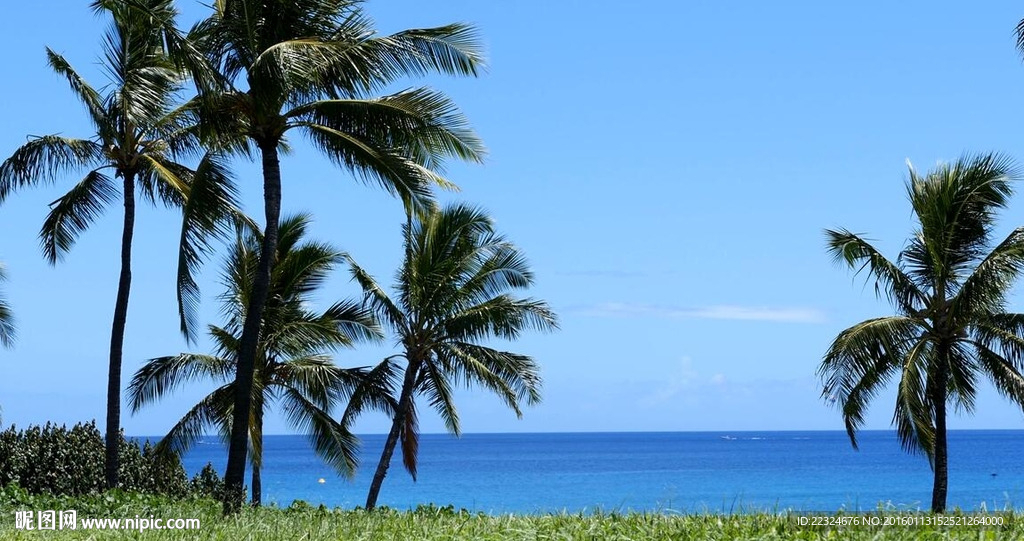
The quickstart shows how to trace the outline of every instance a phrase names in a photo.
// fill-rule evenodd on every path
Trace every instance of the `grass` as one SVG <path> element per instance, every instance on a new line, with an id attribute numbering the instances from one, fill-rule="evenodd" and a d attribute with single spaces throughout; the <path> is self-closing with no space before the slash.
<path id="1" fill-rule="evenodd" d="M 374 512 L 319 508 L 301 504 L 284 509 L 273 508 L 247 509 L 234 518 L 221 518 L 218 502 L 207 500 L 176 501 L 161 497 L 116 493 L 73 498 L 65 497 L 34 496 L 0 489 L 0 538 L 20 540 L 54 539 L 71 540 L 138 539 L 262 540 L 297 539 L 310 541 L 327 540 L 668 540 L 674 541 L 744 539 L 786 540 L 848 539 L 881 541 L 903 539 L 1024 539 L 1024 516 L 1007 511 L 988 514 L 951 513 L 944 520 L 1002 519 L 1003 526 L 936 525 L 830 526 L 800 525 L 802 516 L 794 513 L 706 514 L 677 515 L 660 513 L 511 515 L 490 516 L 428 505 L 411 512 L 380 509 Z M 200 518 L 201 529 L 188 531 L 86 530 L 30 531 L 15 529 L 15 511 L 22 510 L 77 510 L 79 518 L 129 518 L 140 517 Z M 880 511 L 870 514 L 829 515 L 828 520 L 901 521 L 905 523 L 935 522 L 936 517 L 927 514 Z"/>

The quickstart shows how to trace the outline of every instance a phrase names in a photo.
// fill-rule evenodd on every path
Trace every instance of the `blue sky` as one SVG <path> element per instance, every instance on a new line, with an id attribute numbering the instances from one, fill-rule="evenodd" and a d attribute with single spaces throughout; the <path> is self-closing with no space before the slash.
<path id="1" fill-rule="evenodd" d="M 842 328 L 891 309 L 825 254 L 823 228 L 842 227 L 866 234 L 893 257 L 913 227 L 903 188 L 908 158 L 920 171 L 966 152 L 998 150 L 1024 160 L 1020 126 L 1024 125 L 1024 67 L 1014 49 L 1013 29 L 1024 10 L 1010 1 L 971 6 L 958 2 L 778 3 L 533 1 L 508 2 L 371 0 L 366 4 L 382 32 L 461 21 L 477 23 L 487 46 L 490 70 L 478 79 L 429 79 L 426 83 L 449 92 L 467 114 L 491 151 L 484 166 L 452 166 L 447 173 L 462 189 L 441 199 L 476 203 L 490 210 L 502 231 L 527 252 L 538 277 L 533 295 L 548 300 L 561 316 L 561 332 L 528 336 L 514 346 L 542 363 L 545 400 L 519 420 L 494 397 L 468 390 L 457 395 L 465 432 L 537 431 L 842 429 L 840 415 L 821 400 L 815 370 L 830 341 Z M 20 334 L 16 348 L 0 352 L 0 400 L 5 424 L 103 419 L 107 352 L 117 274 L 119 207 L 113 207 L 80 241 L 63 263 L 51 269 L 40 255 L 36 233 L 60 186 L 17 193 L 0 208 L 0 256 L 11 276 L 2 289 L 16 311 Z M 12 6 L 0 23 L 0 47 L 9 51 L 0 92 L 0 154 L 6 157 L 31 134 L 88 135 L 88 123 L 63 82 L 45 67 L 44 45 L 61 52 L 97 85 L 103 80 L 96 66 L 103 23 L 91 14 L 86 2 L 23 2 Z M 294 152 L 283 160 L 285 212 L 312 212 L 315 236 L 344 249 L 385 282 L 400 259 L 401 205 L 379 190 L 360 185 L 296 139 Z M 177 332 L 173 289 L 178 220 L 170 210 L 146 208 L 139 212 L 132 297 L 125 349 L 125 382 L 146 358 L 176 353 L 187 347 Z M 158 406 L 122 420 L 128 434 L 161 434 L 210 386 L 181 392 Z M 1022 414 L 986 388 L 973 417 L 957 417 L 953 428 L 1021 428 Z M 250 213 L 261 216 L 259 170 L 241 160 L 234 165 Z M 215 256 L 205 269 L 203 321 L 216 323 L 219 261 Z M 373 364 L 391 349 L 386 345 L 341 352 L 335 360 L 346 367 Z M 893 394 L 880 395 L 868 417 L 867 428 L 888 428 Z M 340 269 L 322 301 L 354 296 L 358 291 Z M 1004 217 L 1001 233 L 1020 223 L 1024 200 L 1018 197 Z M 356 427 L 361 432 L 385 432 L 385 419 L 369 415 Z M 188 0 L 181 3 L 185 21 L 202 17 L 205 7 Z M 425 432 L 443 431 L 441 423 L 426 413 L 420 423 Z M 289 432 L 279 417 L 273 417 L 267 432 Z"/>

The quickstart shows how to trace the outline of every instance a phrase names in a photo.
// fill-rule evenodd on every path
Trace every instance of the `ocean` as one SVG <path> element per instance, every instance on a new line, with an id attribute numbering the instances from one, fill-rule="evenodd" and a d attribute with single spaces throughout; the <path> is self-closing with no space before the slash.
<path id="1" fill-rule="evenodd" d="M 377 503 L 402 510 L 429 503 L 487 513 L 612 512 L 638 511 L 677 512 L 736 512 L 797 510 L 802 512 L 871 511 L 882 505 L 900 509 L 928 509 L 933 477 L 926 457 L 904 454 L 893 431 L 863 431 L 859 437 L 860 451 L 853 450 L 844 431 L 835 431 L 772 432 L 466 434 L 459 438 L 438 434 L 421 435 L 418 480 L 413 482 L 396 454 Z M 338 476 L 315 456 L 304 436 L 267 436 L 264 444 L 263 503 L 286 507 L 298 498 L 314 505 L 349 508 L 362 505 L 385 438 L 381 435 L 364 436 L 360 469 L 351 481 Z M 1024 430 L 971 431 L 949 432 L 950 461 L 949 506 L 967 510 L 1024 507 Z M 209 437 L 184 457 L 185 467 L 192 475 L 210 461 L 223 473 L 227 448 L 215 437 Z"/>

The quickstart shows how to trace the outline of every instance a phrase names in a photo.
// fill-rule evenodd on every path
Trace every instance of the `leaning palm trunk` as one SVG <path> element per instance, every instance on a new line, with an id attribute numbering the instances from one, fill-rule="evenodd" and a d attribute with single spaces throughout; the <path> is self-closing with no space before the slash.
<path id="1" fill-rule="evenodd" d="M 237 389 L 247 390 L 253 387 L 255 363 L 260 337 L 260 325 L 267 297 L 277 245 L 281 200 L 281 179 L 277 145 L 278 141 L 261 144 L 264 179 L 265 229 L 258 267 L 241 337 L 235 380 Z M 229 514 L 239 510 L 244 500 L 244 490 L 243 486 L 249 434 L 249 417 L 252 405 L 251 392 L 237 392 L 235 398 L 228 459 L 225 476 L 225 493 L 223 512 Z"/>
<path id="2" fill-rule="evenodd" d="M 107 488 L 112 489 L 117 487 L 119 479 L 119 468 L 121 377 L 124 339 L 131 284 L 131 257 L 135 215 L 134 186 L 135 179 L 133 174 L 126 173 L 123 180 L 124 216 L 121 251 L 121 268 L 112 326 L 108 375 L 106 430 L 105 437 L 105 479 Z"/>
<path id="3" fill-rule="evenodd" d="M 366 504 L 366 510 L 373 510 L 376 505 L 380 489 L 388 471 L 394 450 L 412 409 L 413 405 L 413 395 L 416 385 L 416 374 L 419 368 L 410 363 L 406 371 L 397 410 L 393 420 L 392 427 L 385 442 L 381 457 L 374 475 L 368 494 Z"/>

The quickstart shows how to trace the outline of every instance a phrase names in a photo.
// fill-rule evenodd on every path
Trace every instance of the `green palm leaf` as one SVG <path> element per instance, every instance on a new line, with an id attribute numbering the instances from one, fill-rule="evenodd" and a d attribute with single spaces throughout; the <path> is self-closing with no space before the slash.
<path id="1" fill-rule="evenodd" d="M 12 347 L 16 333 L 14 318 L 10 305 L 0 296 L 0 345 L 7 347 Z M 6 270 L 2 264 L 0 264 L 0 283 L 7 280 Z"/>

